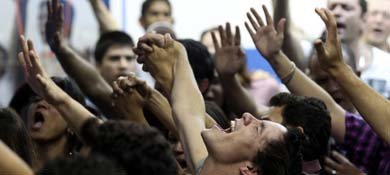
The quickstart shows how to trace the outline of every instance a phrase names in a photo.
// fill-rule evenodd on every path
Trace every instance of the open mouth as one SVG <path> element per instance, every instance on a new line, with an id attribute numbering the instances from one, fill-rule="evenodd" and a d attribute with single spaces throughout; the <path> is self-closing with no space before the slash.
<path id="1" fill-rule="evenodd" d="M 221 128 L 218 124 L 216 126 L 219 130 L 225 133 L 231 133 L 235 131 L 236 129 L 236 121 L 231 121 L 230 123 L 230 127 L 226 129 Z"/>
<path id="2" fill-rule="evenodd" d="M 32 129 L 37 130 L 39 130 L 42 126 L 45 120 L 43 114 L 40 112 L 36 112 L 34 116 L 33 124 L 32 125 Z"/>
<path id="3" fill-rule="evenodd" d="M 345 29 L 346 27 L 347 26 L 343 23 L 337 22 L 337 29 Z"/>
<path id="4" fill-rule="evenodd" d="M 384 31 L 382 29 L 376 28 L 372 30 L 376 33 L 382 33 Z"/>

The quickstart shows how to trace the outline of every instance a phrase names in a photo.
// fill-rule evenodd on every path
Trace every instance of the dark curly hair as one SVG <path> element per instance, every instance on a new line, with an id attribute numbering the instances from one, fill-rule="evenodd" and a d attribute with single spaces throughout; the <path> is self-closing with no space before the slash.
<path id="1" fill-rule="evenodd" d="M 288 130 L 283 136 L 281 140 L 273 140 L 268 143 L 266 148 L 262 151 L 258 152 L 253 162 L 258 166 L 258 174 L 273 175 L 300 175 L 302 171 L 302 160 L 301 147 L 302 141 L 304 137 L 302 133 L 296 128 L 288 128 Z"/>
<path id="2" fill-rule="evenodd" d="M 148 175 L 158 174 L 173 175 L 177 175 L 177 166 L 168 141 L 164 137 L 157 129 L 128 121 L 108 121 L 100 125 L 99 125 L 95 119 L 91 119 L 84 124 L 81 132 L 82 138 L 85 138 L 86 144 L 91 146 L 91 153 L 98 153 L 117 161 L 126 170 L 127 174 Z"/>
<path id="3" fill-rule="evenodd" d="M 325 104 L 320 100 L 315 98 L 309 97 L 296 96 L 291 94 L 285 93 L 281 93 L 274 96 L 270 101 L 270 105 L 273 106 L 284 107 L 282 111 L 283 121 L 282 125 L 293 127 L 302 127 L 304 131 L 306 137 L 303 143 L 303 158 L 305 161 L 309 161 L 317 159 L 321 161 L 328 153 L 328 148 L 330 136 L 331 124 L 331 120 L 329 112 Z"/>
<path id="4" fill-rule="evenodd" d="M 96 175 L 126 175 L 125 171 L 113 161 L 110 160 L 100 155 L 93 155 L 85 158 L 79 156 L 74 158 L 58 158 L 51 161 L 47 162 L 41 170 L 36 174 L 39 175 Z"/>

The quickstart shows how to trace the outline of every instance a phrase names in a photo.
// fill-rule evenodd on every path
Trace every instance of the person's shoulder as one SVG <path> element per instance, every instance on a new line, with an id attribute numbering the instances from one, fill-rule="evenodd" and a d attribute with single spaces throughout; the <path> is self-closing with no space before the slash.
<path id="1" fill-rule="evenodd" d="M 379 60 L 387 62 L 390 62 L 390 53 L 380 49 L 376 47 L 372 47 L 372 53 L 374 60 Z"/>

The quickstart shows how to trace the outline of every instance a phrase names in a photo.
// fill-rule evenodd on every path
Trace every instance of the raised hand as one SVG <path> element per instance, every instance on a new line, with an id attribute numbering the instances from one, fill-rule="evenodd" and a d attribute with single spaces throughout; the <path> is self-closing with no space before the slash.
<path id="1" fill-rule="evenodd" d="M 184 46 L 177 42 L 173 40 L 169 34 L 166 34 L 165 36 L 158 34 L 147 34 L 139 39 L 137 46 L 136 52 L 140 57 L 136 60 L 143 64 L 143 70 L 150 72 L 151 74 L 162 87 L 165 94 L 169 94 L 171 91 L 174 79 L 175 67 L 178 61 L 181 60 L 188 61 L 182 58 L 187 58 L 186 52 Z"/>
<path id="2" fill-rule="evenodd" d="M 325 44 L 320 40 L 319 39 L 315 41 L 315 47 L 318 55 L 319 61 L 321 65 L 324 70 L 328 70 L 332 68 L 336 67 L 341 64 L 343 64 L 343 60 L 341 46 L 339 39 L 337 35 L 337 26 L 335 18 L 331 13 L 329 10 L 323 9 L 318 9 L 318 7 L 315 11 L 321 18 L 325 24 L 326 26 L 327 31 L 327 35 Z"/>
<path id="3" fill-rule="evenodd" d="M 52 51 L 56 53 L 64 44 L 62 36 L 63 34 L 63 23 L 64 21 L 63 6 L 64 5 L 60 4 L 59 0 L 49 0 L 47 3 L 48 17 L 47 19 L 45 31 L 46 39 Z"/>
<path id="4" fill-rule="evenodd" d="M 129 119 L 143 122 L 145 120 L 142 111 L 147 99 L 149 99 L 151 94 L 152 90 L 151 88 L 147 86 L 145 82 L 140 80 L 135 77 L 135 74 L 131 74 L 126 77 L 120 77 L 115 81 L 113 82 L 112 86 L 114 91 L 112 96 L 113 98 L 113 105 L 117 111 L 121 114 L 125 114 L 129 116 L 119 116 L 122 117 L 132 117 Z"/>
<path id="5" fill-rule="evenodd" d="M 262 8 L 266 17 L 266 26 L 262 19 L 256 11 L 252 8 L 250 9 L 252 16 L 248 11 L 247 16 L 254 30 L 252 30 L 247 22 L 244 23 L 256 47 L 261 54 L 266 58 L 270 58 L 276 54 L 280 51 L 283 44 L 284 37 L 285 19 L 281 19 L 278 23 L 277 28 L 275 29 L 273 20 L 266 7 L 263 4 Z M 252 14 L 256 19 L 256 21 L 253 19 Z"/>
<path id="6" fill-rule="evenodd" d="M 219 32 L 221 40 L 219 44 L 214 32 L 212 32 L 212 37 L 214 45 L 216 51 L 215 56 L 215 65 L 218 72 L 220 76 L 233 76 L 242 69 L 245 64 L 245 55 L 240 46 L 241 39 L 240 34 L 240 30 L 238 26 L 236 26 L 235 36 L 233 35 L 231 30 L 230 23 L 226 23 L 226 30 L 221 26 L 218 27 Z"/>
<path id="7" fill-rule="evenodd" d="M 20 42 L 22 47 L 22 51 L 18 55 L 19 62 L 23 68 L 25 79 L 35 93 L 46 100 L 49 103 L 54 105 L 59 103 L 63 100 L 66 95 L 50 78 L 42 67 L 40 61 L 39 57 L 34 49 L 33 42 L 30 40 L 26 41 L 24 36 L 20 36 Z"/>
<path id="8" fill-rule="evenodd" d="M 353 165 L 349 160 L 339 153 L 334 151 L 332 153 L 332 160 L 330 157 L 326 157 L 325 160 L 325 170 L 328 174 L 347 175 L 361 175 L 365 174 Z"/>

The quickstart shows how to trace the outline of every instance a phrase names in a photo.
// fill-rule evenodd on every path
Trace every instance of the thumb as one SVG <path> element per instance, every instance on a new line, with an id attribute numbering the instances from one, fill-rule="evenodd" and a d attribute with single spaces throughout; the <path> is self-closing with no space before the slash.
<path id="1" fill-rule="evenodd" d="M 319 39 L 317 39 L 314 43 L 315 48 L 319 57 L 319 58 L 326 55 L 326 53 L 323 42 Z"/>
<path id="2" fill-rule="evenodd" d="M 284 36 L 285 27 L 286 21 L 285 17 L 284 19 L 283 17 L 278 23 L 277 28 L 277 32 L 280 37 L 280 35 Z"/>

